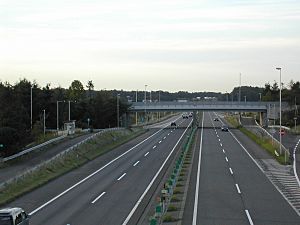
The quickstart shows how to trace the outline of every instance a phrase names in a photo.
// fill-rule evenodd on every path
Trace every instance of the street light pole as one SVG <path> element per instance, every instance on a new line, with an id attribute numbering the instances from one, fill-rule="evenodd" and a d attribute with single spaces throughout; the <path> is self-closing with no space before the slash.
<path id="1" fill-rule="evenodd" d="M 59 102 L 66 102 L 64 101 L 57 101 L 57 131 L 59 131 Z"/>
<path id="2" fill-rule="evenodd" d="M 44 137 L 45 135 L 45 128 L 46 130 L 45 125 L 45 108 L 43 111 L 43 119 L 44 117 L 43 121 L 44 133 Z"/>
<path id="3" fill-rule="evenodd" d="M 31 129 L 32 131 L 33 121 L 33 108 L 32 110 L 33 106 L 33 88 L 31 85 Z"/>
<path id="4" fill-rule="evenodd" d="M 241 74 L 240 72 L 239 81 L 239 102 L 241 102 Z"/>
<path id="5" fill-rule="evenodd" d="M 117 126 L 119 129 L 119 98 L 120 94 L 117 94 Z"/>
<path id="6" fill-rule="evenodd" d="M 144 99 L 145 109 L 144 107 L 145 115 L 145 121 L 144 121 L 146 124 L 146 119 L 147 121 L 146 116 L 146 89 L 148 85 L 145 85 L 145 90 Z"/>
<path id="7" fill-rule="evenodd" d="M 279 85 L 280 89 L 280 97 L 279 95 L 280 99 L 280 107 L 279 105 L 280 110 L 279 108 L 280 114 L 280 130 L 279 135 L 280 133 L 279 137 L 280 135 L 280 155 L 282 152 L 282 145 L 281 147 L 282 143 L 282 137 L 281 133 L 282 127 L 282 110 L 281 99 L 282 95 L 281 97 L 282 87 L 281 76 L 281 72 L 282 68 L 278 67 L 277 66 L 276 70 L 279 70 L 280 74 L 280 87 Z"/>
<path id="8" fill-rule="evenodd" d="M 260 92 L 259 94 L 260 98 L 260 102 L 261 102 L 261 98 L 262 94 Z"/>
<path id="9" fill-rule="evenodd" d="M 70 104 L 71 102 L 75 103 L 77 101 L 72 101 L 70 100 L 68 101 L 69 113 L 68 112 L 69 116 L 68 114 L 69 121 L 71 121 L 71 116 L 70 118 L 71 113 L 71 109 Z"/>
<path id="10" fill-rule="evenodd" d="M 138 113 L 136 111 L 135 115 L 136 113 L 136 126 L 138 123 Z M 138 90 L 136 90 L 136 102 L 138 102 Z"/>

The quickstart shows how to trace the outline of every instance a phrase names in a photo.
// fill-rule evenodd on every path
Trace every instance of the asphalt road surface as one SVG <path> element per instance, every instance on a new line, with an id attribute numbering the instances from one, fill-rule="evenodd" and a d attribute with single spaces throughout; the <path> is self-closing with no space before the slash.
<path id="1" fill-rule="evenodd" d="M 210 113 L 205 113 L 203 119 L 201 137 L 198 142 L 199 151 L 195 154 L 192 172 L 192 179 L 190 183 L 186 206 L 182 225 L 187 224 L 195 225 L 202 224 L 206 225 L 215 224 L 236 224 L 241 225 L 245 224 L 278 225 L 292 225 L 300 224 L 300 217 L 272 184 L 238 142 L 233 137 L 230 132 L 222 132 L 220 129 L 221 122 L 213 122 L 214 114 Z"/>
<path id="2" fill-rule="evenodd" d="M 80 168 L 55 180 L 44 186 L 18 199 L 10 204 L 10 206 L 19 206 L 24 208 L 31 216 L 31 225 L 39 225 L 43 224 L 56 225 L 96 225 L 108 225 L 135 224 L 134 220 L 137 212 L 142 204 L 148 204 L 142 201 L 154 184 L 162 170 L 166 167 L 169 160 L 179 148 L 179 144 L 192 121 L 191 119 L 184 120 L 178 116 L 177 124 L 181 125 L 177 129 L 169 127 L 170 123 L 166 124 L 166 129 L 154 129 L 142 136 L 126 144 Z"/>

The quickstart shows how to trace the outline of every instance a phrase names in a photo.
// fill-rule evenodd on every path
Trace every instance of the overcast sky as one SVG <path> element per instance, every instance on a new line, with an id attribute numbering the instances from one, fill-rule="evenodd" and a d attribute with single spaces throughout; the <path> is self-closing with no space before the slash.
<path id="1" fill-rule="evenodd" d="M 0 80 L 14 83 L 24 77 L 30 80 L 35 80 L 43 87 L 47 82 L 54 86 L 68 87 L 75 78 L 86 84 L 88 80 L 93 80 L 96 89 L 105 89 L 143 90 L 146 83 L 149 89 L 175 91 L 183 90 L 192 91 L 231 91 L 239 82 L 239 73 L 242 72 L 242 85 L 262 86 L 267 82 L 272 82 L 279 79 L 279 73 L 274 67 L 282 67 L 283 82 L 288 83 L 291 79 L 300 81 L 300 0 L 127 0 L 0 0 Z"/>

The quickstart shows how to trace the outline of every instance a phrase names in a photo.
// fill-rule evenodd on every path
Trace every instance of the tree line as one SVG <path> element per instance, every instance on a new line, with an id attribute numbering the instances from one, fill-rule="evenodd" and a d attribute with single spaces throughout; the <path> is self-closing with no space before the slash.
<path id="1" fill-rule="evenodd" d="M 41 87 L 35 82 L 30 82 L 24 78 L 13 85 L 7 82 L 0 82 L 0 156 L 9 155 L 20 150 L 23 147 L 36 140 L 39 136 L 43 134 L 44 114 L 45 109 L 45 124 L 47 130 L 57 130 L 57 107 L 58 109 L 58 125 L 61 130 L 65 122 L 69 120 L 69 101 L 70 103 L 70 119 L 76 121 L 76 127 L 86 129 L 88 125 L 92 128 L 105 128 L 117 126 L 117 96 L 109 91 L 95 91 L 93 82 L 89 80 L 85 86 L 78 80 L 74 80 L 67 89 L 59 87 L 52 88 L 48 83 L 45 87 Z M 128 105 L 126 100 L 119 98 L 119 112 L 120 116 L 127 111 Z M 31 121 L 31 95 L 32 97 L 32 124 Z"/>

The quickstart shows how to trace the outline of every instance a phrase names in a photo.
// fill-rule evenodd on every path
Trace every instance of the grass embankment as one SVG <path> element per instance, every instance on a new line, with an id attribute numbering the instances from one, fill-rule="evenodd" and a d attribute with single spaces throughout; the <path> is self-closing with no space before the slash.
<path id="1" fill-rule="evenodd" d="M 230 123 L 233 127 L 237 128 L 243 133 L 260 146 L 264 149 L 274 158 L 281 164 L 287 164 L 285 160 L 285 156 L 284 153 L 278 156 L 275 153 L 275 149 L 278 154 L 279 152 L 279 145 L 276 143 L 272 143 L 272 139 L 268 137 L 258 137 L 257 135 L 250 131 L 240 125 L 237 118 L 236 117 L 228 116 L 224 118 L 228 121 L 226 122 Z"/>
<path id="2" fill-rule="evenodd" d="M 60 176 L 74 169 L 79 167 L 88 162 L 106 153 L 136 137 L 144 133 L 145 131 L 141 129 L 125 129 L 123 130 L 119 130 L 107 132 L 103 133 L 93 139 L 88 141 L 77 148 L 61 157 L 58 158 L 37 170 L 10 184 L 1 189 L 0 196 L 0 206 L 10 202 L 18 197 L 35 189 Z"/>

